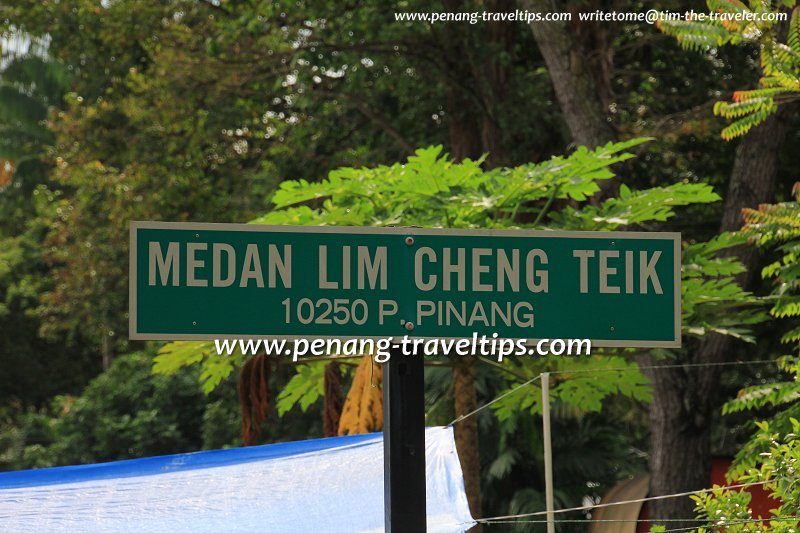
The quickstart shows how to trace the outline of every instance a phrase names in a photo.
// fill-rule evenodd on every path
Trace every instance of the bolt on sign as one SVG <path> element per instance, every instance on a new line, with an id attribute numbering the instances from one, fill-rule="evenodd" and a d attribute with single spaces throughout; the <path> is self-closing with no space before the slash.
<path id="1" fill-rule="evenodd" d="M 243 224 L 132 222 L 130 230 L 130 338 L 161 340 L 275 337 L 383 337 L 409 335 L 416 337 L 470 337 L 474 332 L 511 339 L 587 338 L 600 347 L 680 347 L 680 233 L 455 230 L 449 229 L 270 226 Z"/>

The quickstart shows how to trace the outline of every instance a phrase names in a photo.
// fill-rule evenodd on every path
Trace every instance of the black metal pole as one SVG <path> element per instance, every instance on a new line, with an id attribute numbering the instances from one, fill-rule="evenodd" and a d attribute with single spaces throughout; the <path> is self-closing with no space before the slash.
<path id="1" fill-rule="evenodd" d="M 388 362 L 384 363 L 383 374 L 384 491 L 385 531 L 389 533 L 424 533 L 426 529 L 425 429 L 424 414 L 424 383 L 423 358 L 419 355 L 403 355 L 401 349 L 393 350 Z"/>

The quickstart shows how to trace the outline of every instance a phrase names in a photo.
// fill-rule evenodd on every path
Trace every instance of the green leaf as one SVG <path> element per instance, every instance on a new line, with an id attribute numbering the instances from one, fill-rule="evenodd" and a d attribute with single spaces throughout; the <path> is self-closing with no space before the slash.
<path id="1" fill-rule="evenodd" d="M 299 404 L 301 411 L 305 412 L 308 408 L 324 395 L 324 377 L 326 361 L 321 361 L 296 365 L 297 372 L 280 392 L 276 403 L 279 416 L 282 416 L 295 406 Z"/>
<path id="2" fill-rule="evenodd" d="M 183 367 L 201 362 L 206 356 L 214 351 L 214 344 L 211 342 L 189 341 L 176 341 L 165 345 L 159 350 L 158 354 L 153 361 L 153 372 L 160 374 L 171 374 Z"/>

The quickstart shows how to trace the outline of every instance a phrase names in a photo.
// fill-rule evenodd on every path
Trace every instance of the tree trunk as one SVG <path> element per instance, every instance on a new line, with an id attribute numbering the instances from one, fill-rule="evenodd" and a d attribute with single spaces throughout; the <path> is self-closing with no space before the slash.
<path id="1" fill-rule="evenodd" d="M 464 477 L 465 489 L 471 513 L 474 519 L 482 516 L 480 484 L 481 473 L 479 455 L 477 422 L 475 417 L 468 417 L 455 425 L 454 434 L 456 446 L 460 460 Z M 474 410 L 477 406 L 476 392 L 474 387 L 475 361 L 472 357 L 454 362 L 452 373 L 453 379 L 454 417 L 458 417 Z M 450 115 L 451 129 L 451 155 L 457 160 L 477 157 L 475 150 L 481 145 L 474 135 L 479 129 L 466 126 L 472 117 L 465 113 L 459 121 L 454 121 L 454 115 Z M 481 527 L 478 525 L 471 529 L 473 533 L 481 531 Z"/>
<path id="2" fill-rule="evenodd" d="M 727 194 L 720 231 L 735 231 L 742 227 L 742 209 L 747 207 L 754 208 L 761 203 L 772 201 L 775 194 L 775 180 L 778 168 L 778 158 L 786 136 L 786 123 L 791 114 L 797 108 L 788 106 L 760 125 L 752 129 L 748 135 L 743 138 L 738 147 Z M 742 279 L 748 286 L 756 274 L 749 268 Z M 746 251 L 754 251 L 749 246 Z"/>
<path id="3" fill-rule="evenodd" d="M 503 56 L 511 50 L 515 25 L 500 21 L 489 21 L 486 32 L 476 39 L 473 31 L 464 25 L 450 24 L 442 26 L 441 36 L 437 39 L 448 74 L 445 79 L 450 80 L 446 89 L 448 122 L 450 138 L 450 154 L 457 162 L 467 158 L 476 159 L 485 153 L 488 154 L 484 167 L 494 168 L 507 163 L 498 109 L 504 98 L 509 66 Z M 495 12 L 509 12 L 515 9 L 513 0 L 487 0 L 485 10 Z M 463 0 L 443 0 L 443 9 L 448 12 L 466 12 L 470 10 Z"/>
<path id="4" fill-rule="evenodd" d="M 616 133 L 608 120 L 607 114 L 602 104 L 600 87 L 609 86 L 606 82 L 596 80 L 581 48 L 567 22 L 548 22 L 538 21 L 530 23 L 530 27 L 547 67 L 555 93 L 574 143 L 592 148 L 608 143 L 616 138 Z M 526 9 L 543 13 L 550 13 L 565 11 L 552 0 L 523 0 Z M 594 50 L 593 53 L 598 57 L 608 58 L 608 50 Z"/>
<path id="5" fill-rule="evenodd" d="M 708 432 L 710 413 L 700 407 L 704 396 L 712 392 L 696 389 L 696 368 L 686 369 L 669 369 L 643 370 L 653 384 L 653 401 L 650 407 L 650 445 L 649 468 L 651 477 L 649 496 L 656 496 L 706 488 L 710 486 L 710 441 Z M 693 518 L 694 502 L 687 497 L 652 501 L 648 503 L 653 524 L 658 524 L 658 519 Z M 668 522 L 668 528 L 692 527 L 696 523 Z M 640 362 L 645 368 L 658 363 L 650 357 L 644 357 Z"/>
<path id="6" fill-rule="evenodd" d="M 575 145 L 582 145 L 592 149 L 615 140 L 617 136 L 606 112 L 611 94 L 611 34 L 607 24 L 592 23 L 591 27 L 581 27 L 579 23 L 534 21 L 529 24 L 547 68 L 557 100 Z M 544 13 L 564 12 L 565 8 L 557 6 L 555 0 L 522 0 L 526 10 Z M 596 205 L 606 198 L 617 195 L 619 185 L 616 179 L 598 181 L 600 191 L 591 199 L 591 203 Z"/>
<path id="7" fill-rule="evenodd" d="M 650 413 L 651 430 L 650 455 L 650 496 L 671 494 L 704 488 L 710 486 L 710 432 L 714 411 L 718 407 L 717 396 L 721 367 L 695 367 L 690 370 L 670 369 L 646 371 L 654 385 L 654 398 Z M 741 228 L 741 210 L 745 207 L 756 207 L 759 203 L 773 201 L 779 154 L 785 138 L 786 111 L 772 117 L 745 136 L 738 146 L 721 224 L 720 231 L 732 231 Z M 715 363 L 724 361 L 734 342 L 732 338 L 716 334 L 712 334 L 689 348 L 692 363 Z M 650 514 L 655 524 L 660 519 L 688 519 L 694 516 L 694 503 L 687 497 L 650 501 Z M 758 270 L 758 257 L 752 248 L 742 248 L 731 252 L 739 256 L 747 270 L 738 278 L 743 287 L 750 288 Z M 694 522 L 669 522 L 671 528 L 692 527 Z"/>
<path id="8" fill-rule="evenodd" d="M 457 90 L 449 87 L 447 91 L 448 111 L 449 119 L 450 155 L 455 161 L 459 162 L 467 158 L 478 158 L 481 154 L 481 144 L 475 133 L 480 130 L 473 114 L 468 111 L 473 104 Z"/>
<path id="9" fill-rule="evenodd" d="M 474 93 L 470 91 L 474 74 L 472 52 L 468 36 L 464 31 L 463 24 L 446 24 L 441 27 L 441 34 L 434 33 L 437 37 L 436 44 L 441 50 L 444 65 L 447 71 L 446 102 L 446 109 L 448 120 L 451 157 L 457 161 L 467 158 L 478 158 L 482 152 L 480 129 L 480 111 L 476 109 L 479 105 Z M 463 0 L 443 0 L 443 9 L 448 12 L 467 12 Z"/>
<path id="10" fill-rule="evenodd" d="M 474 415 L 460 421 L 454 426 L 455 440 L 464 476 L 465 489 L 469 505 L 473 518 L 481 518 L 480 470 L 480 462 L 478 450 L 478 438 L 477 419 Z M 471 358 L 462 358 L 454 361 L 453 377 L 454 413 L 456 418 L 473 411 L 477 408 L 476 395 L 474 383 L 475 375 L 475 360 Z"/>
<path id="11" fill-rule="evenodd" d="M 481 135 L 482 151 L 488 154 L 485 166 L 490 169 L 508 164 L 506 150 L 504 145 L 498 107 L 505 100 L 509 61 L 505 59 L 512 50 L 515 26 L 504 21 L 489 21 L 486 30 L 486 43 L 483 47 L 484 62 L 473 69 L 473 75 L 482 88 L 480 92 L 482 101 L 481 118 Z M 512 12 L 516 9 L 515 0 L 486 0 L 485 10 L 492 12 Z"/>
<path id="12" fill-rule="evenodd" d="M 339 426 L 344 402 L 341 379 L 341 373 L 338 361 L 332 361 L 326 365 L 324 375 L 323 417 L 323 437 L 333 437 L 338 435 Z"/>
<path id="13" fill-rule="evenodd" d="M 717 406 L 717 383 L 720 372 L 718 367 L 693 367 L 689 369 L 671 369 L 643 370 L 653 383 L 654 393 L 649 415 L 650 423 L 650 454 L 649 459 L 650 485 L 648 497 L 681 493 L 710 487 L 711 454 L 710 445 L 710 432 L 714 411 Z M 653 524 L 658 524 L 660 519 L 678 520 L 683 519 L 687 522 L 671 521 L 666 524 L 669 528 L 687 528 L 696 527 L 697 523 L 690 520 L 695 516 L 694 508 L 695 504 L 688 496 L 649 501 L 649 514 Z M 711 360 L 722 360 L 730 345 L 730 338 L 713 334 L 702 342 L 697 342 L 692 351 L 694 357 L 687 362 L 698 363 L 707 358 Z M 650 356 L 639 361 L 644 366 L 658 364 Z"/>

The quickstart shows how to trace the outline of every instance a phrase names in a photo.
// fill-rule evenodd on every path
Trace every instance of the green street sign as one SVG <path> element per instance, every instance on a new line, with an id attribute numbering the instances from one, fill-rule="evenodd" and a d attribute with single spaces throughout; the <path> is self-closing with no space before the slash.
<path id="1" fill-rule="evenodd" d="M 468 338 L 475 332 L 510 339 L 591 339 L 593 347 L 680 347 L 680 233 L 453 230 L 449 229 L 269 226 L 241 224 L 131 222 L 130 233 L 130 339 L 165 340 L 236 338 L 399 337 Z"/>

